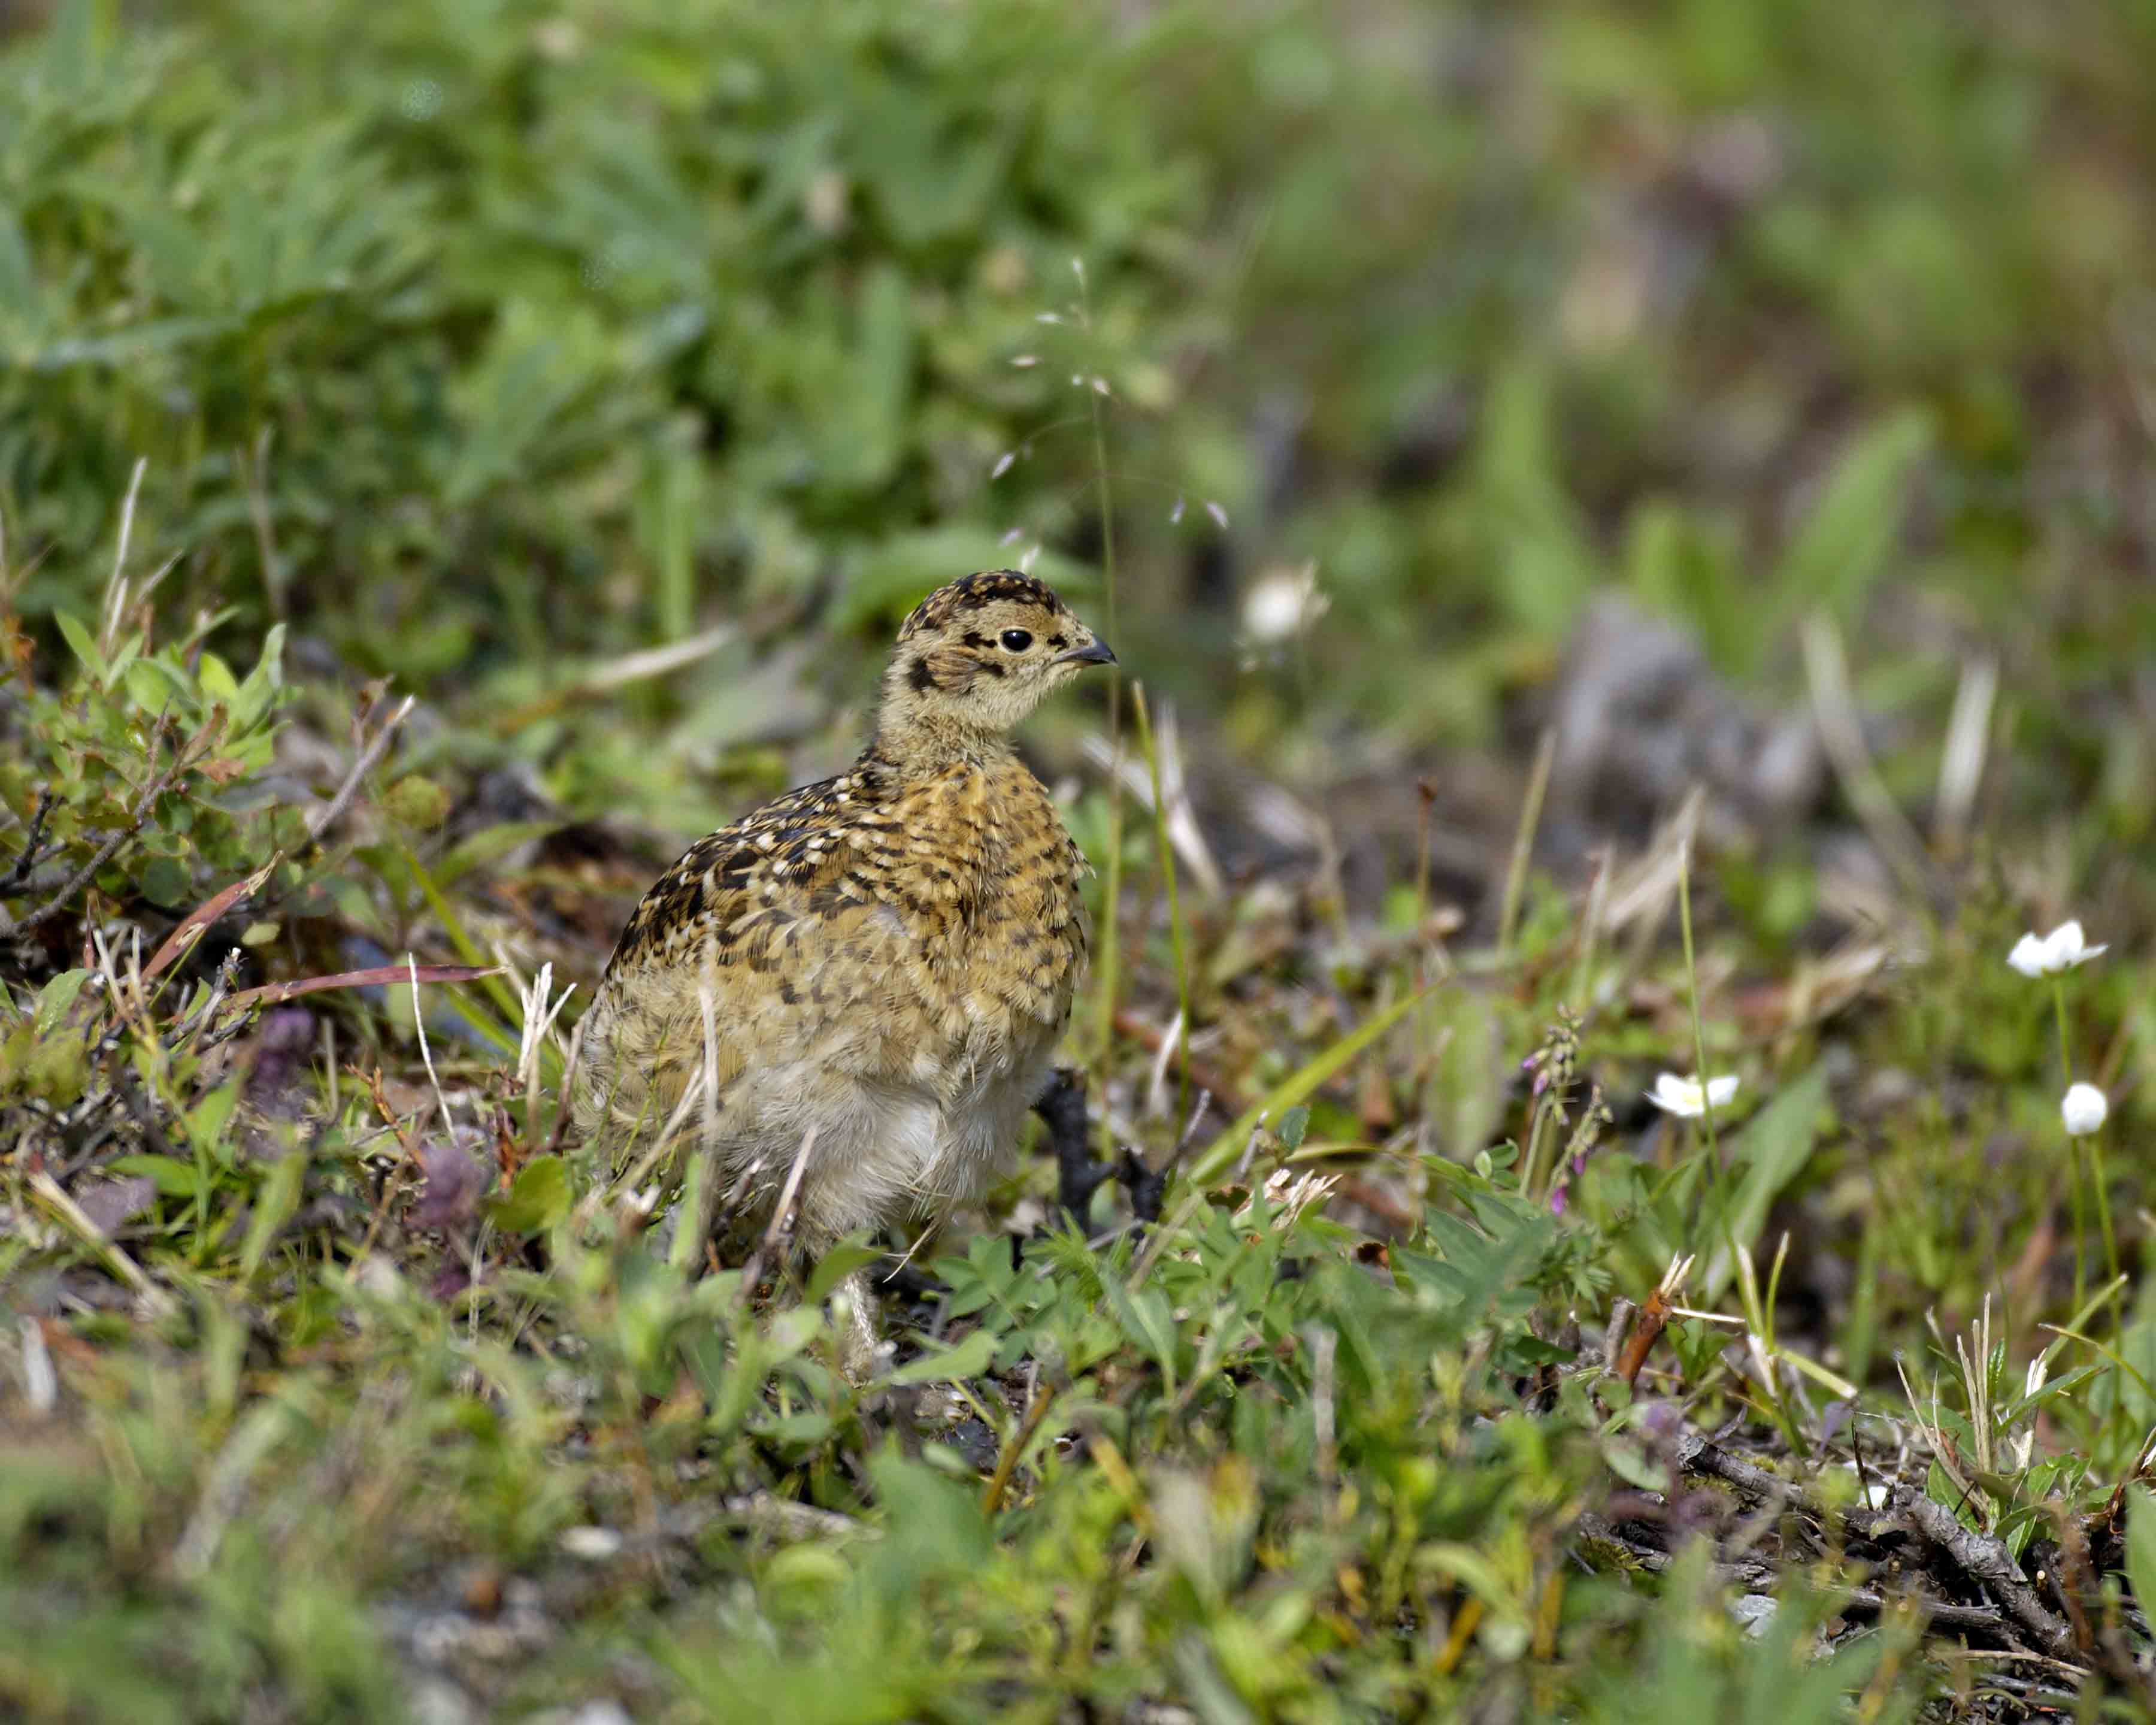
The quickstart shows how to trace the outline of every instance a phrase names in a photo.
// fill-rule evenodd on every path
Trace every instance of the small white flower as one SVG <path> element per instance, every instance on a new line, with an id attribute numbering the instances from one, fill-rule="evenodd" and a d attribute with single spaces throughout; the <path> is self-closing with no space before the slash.
<path id="1" fill-rule="evenodd" d="M 1276 568 L 1261 576 L 1245 597 L 1241 618 L 1245 634 L 1255 643 L 1267 646 L 1297 634 L 1327 609 L 1327 598 L 1317 591 L 1315 563 L 1306 563 L 1298 568 Z"/>
<path id="2" fill-rule="evenodd" d="M 2043 937 L 2025 932 L 2010 952 L 2006 961 L 2015 971 L 2031 978 L 2057 973 L 2086 963 L 2107 950 L 2107 944 L 2087 945 L 2082 925 L 2076 920 L 2069 920 Z"/>
<path id="3" fill-rule="evenodd" d="M 2061 1115 L 2066 1131 L 2071 1137 L 2092 1133 L 2102 1127 L 2107 1117 L 2107 1101 L 2103 1091 L 2093 1085 L 2078 1081 L 2071 1086 L 2061 1101 Z"/>
<path id="4" fill-rule="evenodd" d="M 565 1528 L 559 1537 L 560 1548 L 569 1555 L 589 1562 L 603 1562 L 617 1555 L 624 1543 L 621 1533 L 601 1526 L 583 1525 Z"/>
<path id="5" fill-rule="evenodd" d="M 1646 1100 L 1668 1113 L 1687 1118 L 1700 1117 L 1710 1105 L 1718 1109 L 1727 1105 L 1738 1091 L 1740 1079 L 1732 1074 L 1711 1077 L 1703 1086 L 1697 1077 L 1681 1077 L 1666 1071 L 1660 1074 Z"/>

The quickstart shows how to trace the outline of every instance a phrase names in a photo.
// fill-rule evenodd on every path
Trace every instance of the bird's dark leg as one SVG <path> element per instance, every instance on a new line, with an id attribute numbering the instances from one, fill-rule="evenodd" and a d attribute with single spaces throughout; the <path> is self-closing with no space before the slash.
<path id="1" fill-rule="evenodd" d="M 1158 1171 L 1149 1170 L 1133 1151 L 1126 1148 L 1117 1162 L 1104 1163 L 1092 1160 L 1088 1143 L 1087 1114 L 1082 1080 L 1072 1068 L 1058 1068 L 1034 1108 L 1047 1126 L 1059 1168 L 1059 1204 L 1084 1228 L 1093 1196 L 1100 1185 L 1109 1179 L 1121 1180 L 1130 1194 L 1133 1215 L 1139 1222 L 1158 1222 L 1173 1161 Z"/>
<path id="2" fill-rule="evenodd" d="M 1133 1149 L 1126 1147 L 1116 1168 L 1115 1176 L 1123 1182 L 1129 1194 L 1134 1218 L 1141 1223 L 1155 1224 L 1160 1220 L 1165 1192 L 1174 1168 L 1173 1158 L 1158 1170 L 1148 1168 Z"/>
<path id="3" fill-rule="evenodd" d="M 1088 1145 L 1087 1116 L 1082 1080 L 1072 1068 L 1058 1068 L 1033 1107 L 1046 1125 L 1058 1166 L 1060 1204 L 1084 1230 L 1095 1192 L 1103 1182 L 1116 1176 L 1114 1165 L 1092 1160 Z"/>

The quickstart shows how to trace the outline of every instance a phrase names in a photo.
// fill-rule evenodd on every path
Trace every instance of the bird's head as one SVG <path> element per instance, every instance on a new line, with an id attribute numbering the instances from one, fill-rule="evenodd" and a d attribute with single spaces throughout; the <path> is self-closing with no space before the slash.
<path id="1" fill-rule="evenodd" d="M 968 575 L 932 593 L 905 620 L 884 684 L 878 736 L 885 746 L 903 749 L 913 745 L 943 747 L 1003 736 L 1024 719 L 1045 696 L 1091 666 L 1116 664 L 1116 656 L 1045 583 L 1015 571 L 993 571 Z"/>

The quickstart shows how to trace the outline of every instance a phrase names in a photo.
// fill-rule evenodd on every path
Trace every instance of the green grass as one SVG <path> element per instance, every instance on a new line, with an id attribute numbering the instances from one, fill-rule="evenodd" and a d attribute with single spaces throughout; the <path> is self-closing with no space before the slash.
<path id="1" fill-rule="evenodd" d="M 180 30 L 79 3 L 0 45 L 0 1711 L 40 1720 L 406 1719 L 421 1678 L 505 1719 L 608 1696 L 640 1720 L 1884 1719 L 2146 1714 L 2156 1522 L 2139 1481 L 2156 1415 L 2156 1305 L 2147 1289 L 2156 919 L 2147 668 L 2156 639 L 2138 488 L 2149 372 L 2148 8 L 1798 10 L 1767 5 L 1265 10 L 733 5 L 305 10 L 217 0 Z M 556 1129 L 573 1024 L 625 911 L 680 839 L 845 757 L 889 624 L 932 583 L 1034 549 L 1131 672 L 1130 726 L 1073 701 L 1032 739 L 1091 859 L 1100 965 L 1072 1019 L 1103 1135 L 1177 1171 L 1157 1228 L 1036 1229 L 1055 1182 L 1040 1156 L 930 1250 L 889 1384 L 850 1386 L 824 1298 L 870 1241 L 756 1294 L 660 1245 L 663 1216 L 596 1183 Z M 1820 795 L 1778 819 L 1707 802 L 1584 816 L 1538 747 L 1585 604 L 1610 589 L 1685 631 L 1751 713 L 1811 710 L 1835 746 Z M 1074 743 L 1113 727 L 1160 805 L 1168 702 L 1221 891 Z M 2077 914 L 2111 951 L 2052 987 L 2006 968 L 2015 937 Z M 1314 558 L 1318 597 L 1291 640 L 1254 639 L 1241 600 Z M 1742 1081 L 1697 1129 L 1640 1101 L 1661 1070 Z M 1260 779 L 1291 792 L 1312 836 L 1296 855 L 1238 799 Z M 2058 1104 L 2071 1077 L 2110 1097 L 2100 1134 L 2069 1142 Z M 1962 791 L 1948 734 L 1997 669 Z M 571 1002 L 526 1048 L 536 976 Z"/>
<path id="2" fill-rule="evenodd" d="M 542 940 L 502 904 L 575 893 L 544 861 L 479 863 L 434 886 L 447 794 L 377 767 L 329 850 L 310 849 L 289 802 L 237 797 L 271 770 L 241 739 L 329 696 L 274 689 L 260 716 L 214 715 L 143 828 L 56 921 L 103 938 L 94 963 L 10 988 L 0 1082 L 11 1137 L 1 1276 L 18 1312 L 0 1529 L 9 1544 L 8 1694 L 33 1717 L 398 1717 L 417 1654 L 506 1716 L 565 1693 L 618 1693 L 654 1717 L 961 1717 L 1165 1697 L 1228 1717 L 1398 1717 L 1500 1692 L 1532 1711 L 1630 1717 L 1647 1659 L 1661 1704 L 1716 1713 L 1790 1704 L 1764 1664 L 1810 1647 L 1809 1717 L 1860 1693 L 1893 1712 L 1999 1669 L 1894 1611 L 1860 1633 L 1845 1608 L 1874 1573 L 1876 1529 L 1852 1522 L 1846 1561 L 1742 1530 L 1733 1499 L 1684 1486 L 1783 1604 L 1763 1639 L 1730 1628 L 1707 1569 L 1607 1529 L 1625 1491 L 1683 1486 L 1686 1430 L 1751 1434 L 1815 1502 L 1846 1512 L 1858 1454 L 2035 1566 L 2077 1562 L 2104 1635 L 2064 1666 L 2115 1686 L 2140 1626 L 2120 1497 L 2155 1414 L 2156 1322 L 2118 1281 L 2075 1310 L 2071 1267 L 2101 1250 L 2094 1224 L 2064 1240 L 2052 991 L 2005 971 L 2006 911 L 1971 876 L 1966 913 L 1925 956 L 1761 1040 L 1734 1016 L 1746 935 L 1710 909 L 1695 947 L 1584 953 L 1574 908 L 1537 885 L 1507 951 L 1462 949 L 1434 996 L 1416 939 L 1343 953 L 1305 937 L 1204 994 L 1236 927 L 1157 881 L 1172 922 L 1130 949 L 1131 1011 L 1194 1019 L 1262 1048 L 1249 1110 L 1188 1158 L 1157 1230 L 1040 1236 L 1017 1263 L 992 1219 L 1048 1179 L 1035 1163 L 928 1268 L 945 1292 L 905 1315 L 894 1389 L 850 1387 L 822 1300 L 850 1255 L 767 1307 L 656 1251 L 632 1197 L 592 1204 L 516 1068 L 518 990 L 499 1003 L 434 963 L 371 999 L 354 982 L 274 1009 L 220 1007 L 219 933 L 192 956 L 131 941 L 161 861 L 201 886 L 282 849 L 218 927 L 252 940 L 255 966 L 306 975 L 357 940 L 435 959 L 552 957 L 587 984 L 603 946 Z M 24 711 L 25 782 L 54 783 L 72 759 L 127 779 L 125 742 L 202 700 L 206 665 L 121 632 Z M 1423 1001 L 1449 1005 L 1445 1065 L 1535 1055 L 1533 1091 L 1496 1081 L 1488 1134 L 1462 1141 L 1416 1109 Z M 1615 1126 L 1598 1102 L 1635 1093 L 1658 1063 L 1738 1070 L 1744 1087 L 1712 1136 Z M 2132 1039 L 2134 955 L 2118 950 L 2070 978 L 2061 1023 L 2084 1069 Z M 1671 1300 L 1723 1314 L 1671 1322 L 1630 1381 L 1603 1369 L 1602 1326 L 1689 1255 Z M 1150 1160 L 1172 1152 L 1181 1111 L 1142 1111 L 1148 1051 L 1118 1037 L 1109 1073 Z M 101 829 L 55 814 L 20 906 L 78 869 Z M 467 1624 L 460 1589 L 511 1603 Z M 1974 1605 L 1919 1563 L 1928 1596 Z M 483 1651 L 442 1655 L 449 1623 Z"/>

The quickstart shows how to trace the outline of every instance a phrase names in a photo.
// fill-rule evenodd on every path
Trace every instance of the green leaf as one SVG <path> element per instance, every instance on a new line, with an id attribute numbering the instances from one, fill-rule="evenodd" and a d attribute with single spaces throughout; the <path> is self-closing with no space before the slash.
<path id="1" fill-rule="evenodd" d="M 1479 531 L 1498 570 L 1490 589 L 1522 629 L 1543 639 L 1558 639 L 1567 631 L 1598 572 L 1597 558 L 1558 473 L 1551 368 L 1539 358 L 1525 357 L 1502 365 L 1491 382 L 1484 407 L 1476 462 L 1474 501 Z"/>
<path id="2" fill-rule="evenodd" d="M 695 554 L 705 508 L 703 468 L 695 450 L 670 441 L 647 450 L 637 496 L 635 529 L 639 549 L 656 574 L 658 621 L 661 635 L 672 640 L 693 634 L 696 598 Z"/>
<path id="3" fill-rule="evenodd" d="M 257 662 L 236 691 L 230 703 L 230 716 L 234 735 L 245 732 L 275 707 L 283 685 L 282 665 L 285 625 L 278 624 L 267 631 Z"/>
<path id="4" fill-rule="evenodd" d="M 787 1449 L 810 1450 L 821 1444 L 830 1435 L 834 1423 L 830 1415 L 814 1411 L 804 1411 L 773 1417 L 759 1422 L 755 1430 L 767 1440 Z"/>
<path id="5" fill-rule="evenodd" d="M 1667 1491 L 1671 1484 L 1668 1470 L 1652 1460 L 1637 1445 L 1627 1439 L 1605 1439 L 1600 1447 L 1605 1465 L 1623 1481 L 1643 1491 Z"/>
<path id="6" fill-rule="evenodd" d="M 939 1477 L 927 1463 L 906 1460 L 890 1440 L 869 1460 L 869 1471 L 886 1534 L 875 1553 L 887 1587 L 919 1589 L 924 1579 L 942 1572 L 973 1577 L 983 1574 L 993 1551 L 989 1524 L 979 1509 L 976 1487 Z M 880 1717 L 896 1717 L 895 1711 Z"/>
<path id="7" fill-rule="evenodd" d="M 530 479 L 546 459 L 546 445 L 583 402 L 598 394 L 613 368 L 613 340 L 605 325 L 586 306 L 563 309 L 514 296 L 503 305 L 477 362 L 459 377 L 449 395 L 459 429 L 439 479 L 446 501 L 456 507 L 466 506 L 491 490 Z"/>
<path id="8" fill-rule="evenodd" d="M 170 856 L 154 856 L 146 860 L 137 873 L 136 884 L 145 898 L 156 904 L 176 910 L 181 907 L 192 894 L 192 880 L 184 865 Z"/>
<path id="9" fill-rule="evenodd" d="M 101 688 L 109 679 L 109 669 L 105 659 L 96 645 L 95 637 L 88 627 L 68 612 L 57 610 L 54 614 L 54 622 L 80 663 Z"/>
<path id="10" fill-rule="evenodd" d="M 234 706 L 239 693 L 239 686 L 229 668 L 219 655 L 205 649 L 200 656 L 196 671 L 202 693 L 211 701 L 225 706 L 228 710 Z"/>
<path id="11" fill-rule="evenodd" d="M 255 1200 L 242 1250 L 241 1266 L 244 1276 L 251 1279 L 257 1271 L 277 1233 L 296 1209 L 307 1160 L 304 1154 L 292 1149 L 273 1163 Z"/>
<path id="12" fill-rule="evenodd" d="M 862 294 L 856 348 L 843 398 L 829 404 L 824 468 L 830 482 L 853 490 L 869 490 L 887 482 L 902 453 L 914 362 L 908 290 L 903 274 L 887 264 L 870 272 Z"/>
<path id="13" fill-rule="evenodd" d="M 147 1178 L 164 1194 L 193 1199 L 204 1189 L 203 1175 L 193 1163 L 169 1157 L 149 1154 L 131 1154 L 116 1158 L 105 1166 L 107 1172 L 117 1174 L 132 1174 Z"/>
<path id="14" fill-rule="evenodd" d="M 453 847 L 435 865 L 432 875 L 437 886 L 446 889 L 465 874 L 497 860 L 523 843 L 558 829 L 559 821 L 506 822 L 480 829 Z"/>
<path id="15" fill-rule="evenodd" d="M 1517 1591 L 1491 1559 L 1464 1543 L 1435 1543 L 1421 1548 L 1415 1555 L 1419 1564 L 1458 1580 L 1492 1610 L 1504 1615 L 1517 1615 L 1522 1609 Z"/>
<path id="16" fill-rule="evenodd" d="M 234 1147 L 227 1131 L 244 1086 L 240 1079 L 234 1079 L 209 1091 L 187 1115 L 187 1136 L 194 1147 L 212 1153 L 227 1164 L 232 1163 Z"/>
<path id="17" fill-rule="evenodd" d="M 68 1014 L 91 973 L 88 969 L 77 968 L 62 972 L 51 978 L 39 993 L 34 1014 L 34 1028 L 40 1037 L 49 1034 Z"/>
<path id="18" fill-rule="evenodd" d="M 2127 1573 L 2137 1601 L 2145 1613 L 2156 1604 L 2156 1497 L 2144 1486 L 2137 1485 L 2128 1489 L 2126 1550 Z"/>
<path id="19" fill-rule="evenodd" d="M 1111 1276 L 1103 1284 L 1103 1298 L 1127 1338 L 1148 1353 L 1163 1372 L 1168 1393 L 1173 1395 L 1178 1388 L 1178 1333 L 1168 1299 L 1157 1286 L 1146 1286 L 1133 1292 Z"/>
<path id="20" fill-rule="evenodd" d="M 891 1372 L 887 1382 L 897 1385 L 967 1382 L 986 1374 L 992 1363 L 1001 1338 L 988 1327 L 978 1327 L 957 1345 L 921 1357 Z"/>
<path id="21" fill-rule="evenodd" d="M 542 1156 L 527 1163 L 516 1177 L 509 1193 L 493 1200 L 490 1207 L 493 1220 L 504 1232 L 528 1235 L 543 1232 L 565 1219 L 571 1209 L 571 1183 L 566 1163 L 560 1156 Z"/>
<path id="22" fill-rule="evenodd" d="M 196 694 L 182 672 L 158 660 L 134 657 L 136 649 L 129 647 L 112 668 L 120 676 L 131 701 L 147 712 L 155 713 L 172 705 L 176 696 L 192 711 Z"/>
<path id="23" fill-rule="evenodd" d="M 803 1302 L 818 1305 L 829 1297 L 844 1279 L 855 1271 L 878 1260 L 884 1254 L 878 1249 L 854 1239 L 836 1243 L 824 1253 L 808 1283 Z"/>
<path id="24" fill-rule="evenodd" d="M 1911 408 L 1861 434 L 1839 461 L 1810 514 L 1784 553 L 1773 576 L 1768 624 L 1754 633 L 1752 642 L 1762 653 L 1779 645 L 1804 616 L 1821 610 L 1845 626 L 1853 622 L 1869 591 L 1888 565 L 1899 538 L 1910 472 L 1933 441 L 1932 423 L 1927 413 Z"/>
<path id="25" fill-rule="evenodd" d="M 38 276 L 19 220 L 12 207 L 0 203 L 0 308 L 34 325 L 41 311 Z"/>
<path id="26" fill-rule="evenodd" d="M 1744 1169 L 1729 1206 L 1727 1229 L 1716 1228 L 1710 1237 L 1720 1242 L 1701 1285 L 1706 1303 L 1712 1304 L 1735 1270 L 1727 1240 L 1749 1245 L 1762 1228 L 1773 1202 L 1808 1162 L 1816 1143 L 1820 1111 L 1826 1101 L 1827 1079 L 1824 1064 L 1816 1064 L 1759 1111 L 1737 1137 L 1735 1162 Z"/>

